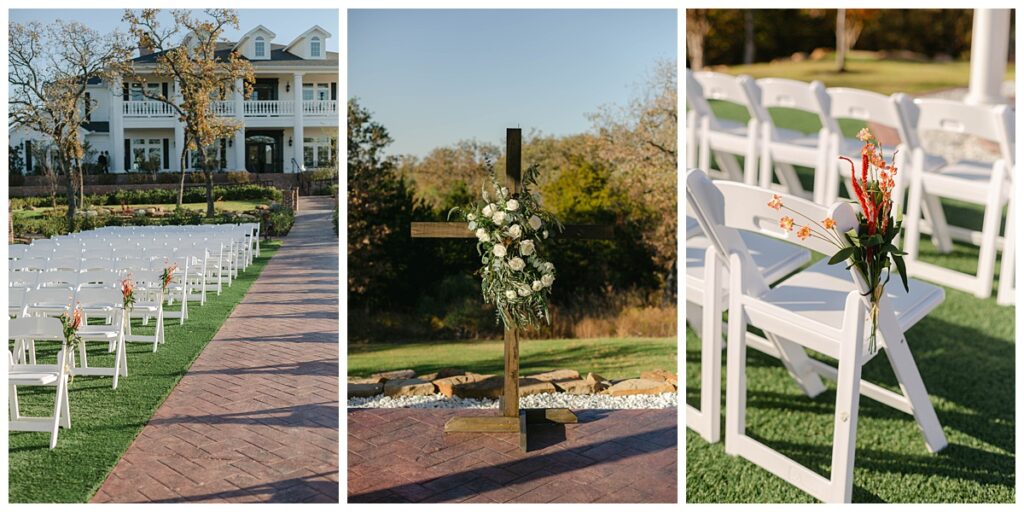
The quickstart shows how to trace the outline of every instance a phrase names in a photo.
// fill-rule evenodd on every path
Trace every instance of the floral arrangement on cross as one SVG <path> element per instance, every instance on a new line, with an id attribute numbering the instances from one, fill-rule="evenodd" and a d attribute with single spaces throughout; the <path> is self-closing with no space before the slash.
<path id="1" fill-rule="evenodd" d="M 891 267 L 895 266 L 905 289 L 909 291 L 903 252 L 893 242 L 901 230 L 902 216 L 900 212 L 893 213 L 893 193 L 897 168 L 883 158 L 881 143 L 864 127 L 856 137 L 863 142 L 861 154 L 861 168 L 859 177 L 853 160 L 840 156 L 851 166 L 851 187 L 856 197 L 858 226 L 844 233 L 838 233 L 834 219 L 828 218 L 818 221 L 784 205 L 779 195 L 774 195 L 768 206 L 777 210 L 785 209 L 809 221 L 797 229 L 796 236 L 802 240 L 813 236 L 836 246 L 838 250 L 829 258 L 829 265 L 847 261 L 859 272 L 867 284 L 868 291 L 864 295 L 868 297 L 871 304 L 871 328 L 868 352 L 875 353 L 879 304 L 891 275 Z M 780 218 L 780 228 L 790 233 L 797 225 L 797 221 L 792 217 L 785 215 Z"/>
<path id="2" fill-rule="evenodd" d="M 467 227 L 477 238 L 477 251 L 481 259 L 481 267 L 478 272 L 482 280 L 482 294 L 485 302 L 496 306 L 496 321 L 504 324 L 507 329 L 522 329 L 536 327 L 543 321 L 550 323 L 548 304 L 552 286 L 555 280 L 555 265 L 543 257 L 542 244 L 550 235 L 549 228 L 562 230 L 562 226 L 556 217 L 540 207 L 540 194 L 535 191 L 540 167 L 533 165 L 526 169 L 522 177 L 522 189 L 514 194 L 500 184 L 490 161 L 485 164 L 495 196 L 489 194 L 486 186 L 481 189 L 482 203 L 453 208 L 448 215 L 459 214 L 467 223 Z"/>

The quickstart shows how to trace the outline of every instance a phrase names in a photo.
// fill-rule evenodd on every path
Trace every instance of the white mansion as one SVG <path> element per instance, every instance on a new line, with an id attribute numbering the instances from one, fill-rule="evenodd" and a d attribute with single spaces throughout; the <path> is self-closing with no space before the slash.
<path id="1" fill-rule="evenodd" d="M 220 115 L 237 119 L 241 128 L 233 137 L 221 140 L 216 161 L 221 169 L 257 172 L 298 172 L 304 169 L 324 167 L 335 164 L 339 121 L 337 90 L 339 75 L 338 53 L 326 51 L 326 40 L 332 35 L 316 25 L 285 45 L 274 43 L 275 34 L 261 24 L 243 35 L 239 41 L 218 43 L 224 55 L 235 50 L 253 64 L 255 80 L 251 97 L 244 99 L 240 82 L 212 107 Z M 107 84 L 97 80 L 88 84 L 86 118 L 82 131 L 89 148 L 86 160 L 111 173 L 131 171 L 180 171 L 180 149 L 184 143 L 184 128 L 166 104 L 146 99 L 139 83 Z M 40 147 L 49 146 L 45 136 L 12 126 L 10 146 L 21 149 L 25 173 L 31 172 L 38 162 Z M 145 74 L 147 69 L 154 69 L 158 54 L 142 48 L 133 62 L 138 73 Z M 174 83 L 154 76 L 146 85 L 151 91 L 172 98 L 176 95 Z M 190 158 L 186 170 L 194 165 Z"/>

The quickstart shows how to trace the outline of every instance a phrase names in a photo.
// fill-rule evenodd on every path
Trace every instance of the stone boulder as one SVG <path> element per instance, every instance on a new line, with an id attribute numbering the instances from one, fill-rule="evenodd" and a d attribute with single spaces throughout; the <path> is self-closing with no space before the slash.
<path id="1" fill-rule="evenodd" d="M 472 373 L 467 374 L 451 376 L 433 380 L 433 383 L 437 390 L 448 398 L 452 398 L 455 394 L 455 387 L 458 385 L 476 382 L 493 377 L 493 375 L 483 375 Z"/>
<path id="2" fill-rule="evenodd" d="M 367 378 L 355 377 L 349 377 L 347 381 L 350 384 L 373 384 L 382 383 L 383 379 L 376 377 Z"/>
<path id="3" fill-rule="evenodd" d="M 566 369 L 559 369 L 539 374 L 527 376 L 526 378 L 547 382 L 554 382 L 570 380 L 577 380 L 581 378 L 578 371 Z"/>
<path id="4" fill-rule="evenodd" d="M 565 393 L 581 395 L 586 394 L 594 394 L 597 390 L 597 383 L 584 379 L 577 379 L 573 380 L 568 380 L 558 381 L 553 383 L 557 390 Z"/>
<path id="5" fill-rule="evenodd" d="M 406 379 L 412 379 L 416 377 L 416 372 L 410 369 L 406 369 L 404 370 L 396 370 L 372 374 L 370 378 L 379 378 L 383 381 Z"/>
<path id="6" fill-rule="evenodd" d="M 557 390 L 553 382 L 537 380 L 533 378 L 519 378 L 519 396 L 527 396 L 536 394 L 555 393 Z"/>
<path id="7" fill-rule="evenodd" d="M 378 395 L 382 393 L 384 388 L 384 385 L 380 383 L 349 383 L 347 386 L 347 394 L 348 398 L 363 397 L 370 397 Z"/>
<path id="8" fill-rule="evenodd" d="M 623 396 L 641 394 L 658 394 L 675 392 L 675 387 L 671 384 L 667 382 L 647 379 L 629 379 L 617 383 L 600 393 L 612 396 Z"/>
<path id="9" fill-rule="evenodd" d="M 452 389 L 453 395 L 463 398 L 485 399 L 496 399 L 500 397 L 502 393 L 503 381 L 503 376 L 493 376 L 474 381 L 458 384 L 454 384 Z"/>
<path id="10" fill-rule="evenodd" d="M 595 392 L 603 391 L 612 385 L 610 381 L 599 375 L 594 373 L 588 373 L 585 380 L 589 383 L 593 385 Z"/>
<path id="11" fill-rule="evenodd" d="M 810 53 L 809 58 L 812 61 L 820 61 L 826 59 L 831 52 L 830 49 L 820 47 L 816 48 Z"/>
<path id="12" fill-rule="evenodd" d="M 641 373 L 640 378 L 650 380 L 667 382 L 677 387 L 677 375 L 660 369 L 657 369 L 652 371 L 646 371 Z"/>
<path id="13" fill-rule="evenodd" d="M 433 383 L 419 379 L 411 378 L 413 379 L 398 379 L 386 381 L 383 385 L 384 394 L 391 397 L 398 396 L 415 396 L 434 395 L 435 389 Z"/>

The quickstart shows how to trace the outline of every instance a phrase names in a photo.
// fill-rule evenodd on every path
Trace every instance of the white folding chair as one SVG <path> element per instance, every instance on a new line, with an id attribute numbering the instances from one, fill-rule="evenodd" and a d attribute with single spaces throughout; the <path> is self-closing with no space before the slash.
<path id="1" fill-rule="evenodd" d="M 855 269 L 846 270 L 843 264 L 829 265 L 825 258 L 770 289 L 762 278 L 738 231 L 748 231 L 778 238 L 790 238 L 778 226 L 779 213 L 768 206 L 773 191 L 722 180 L 713 184 L 701 170 L 688 172 L 686 193 L 698 220 L 719 256 L 727 257 L 730 270 L 726 410 L 726 454 L 739 455 L 823 501 L 851 501 L 858 408 L 861 394 L 914 416 L 923 433 L 926 446 L 932 453 L 944 448 L 947 442 L 905 338 L 905 332 L 944 300 L 942 288 L 912 279 L 908 293 L 897 283 L 890 283 L 880 304 L 876 352 L 867 352 L 867 285 Z M 750 325 L 839 361 L 838 370 L 820 361 L 810 360 L 811 369 L 820 375 L 838 380 L 830 478 L 826 478 L 746 435 L 746 345 L 771 354 L 776 348 L 757 341 L 746 330 Z M 850 203 L 838 203 L 829 209 L 794 196 L 785 196 L 782 202 L 812 219 L 834 218 L 837 232 L 845 232 L 858 224 Z M 897 393 L 861 379 L 861 368 L 883 348 L 903 393 Z M 821 255 L 835 253 L 835 246 L 811 236 L 805 240 L 789 240 Z"/>
<path id="2" fill-rule="evenodd" d="M 695 72 L 687 71 L 687 101 L 691 110 L 687 119 L 688 141 L 687 158 L 702 168 L 710 170 L 711 154 L 720 168 L 718 176 L 736 181 L 755 183 L 757 170 L 759 123 L 754 111 L 752 92 L 752 80 L 746 75 L 736 76 L 707 71 Z M 729 102 L 744 107 L 750 119 L 746 124 L 722 118 L 716 115 L 710 107 L 709 100 Z M 741 170 L 735 155 L 743 155 L 744 163 Z"/>
<path id="3" fill-rule="evenodd" d="M 99 376 L 111 376 L 113 389 L 117 388 L 120 376 L 127 376 L 127 371 L 123 302 L 120 290 L 116 288 L 82 288 L 75 295 L 83 313 L 83 321 L 78 333 L 84 343 L 80 344 L 80 365 L 72 370 L 74 375 Z M 115 359 L 112 367 L 97 367 L 89 365 L 86 344 L 92 341 L 106 342 L 108 349 L 113 348 Z M 89 322 L 90 317 L 102 316 L 106 323 L 98 324 Z"/>
<path id="4" fill-rule="evenodd" d="M 157 351 L 159 344 L 164 343 L 165 336 L 164 327 L 163 294 L 160 275 L 160 271 L 140 271 L 133 274 L 133 278 L 135 286 L 135 302 L 130 315 L 126 318 L 124 339 L 128 342 L 141 342 L 153 344 L 153 352 Z M 132 333 L 131 318 L 142 318 L 144 326 L 152 316 L 155 320 L 154 335 L 142 335 Z"/>
<path id="5" fill-rule="evenodd" d="M 913 129 L 908 142 L 912 152 L 911 177 L 906 219 L 905 249 L 908 254 L 907 268 L 911 274 L 971 293 L 980 298 L 991 296 L 997 253 L 1005 241 L 999 233 L 1002 215 L 1012 190 L 1011 170 L 1014 165 L 1013 116 L 1008 106 L 989 107 L 939 99 L 919 99 L 911 101 L 906 95 L 898 95 L 897 101 L 906 120 Z M 934 233 L 946 230 L 951 238 L 979 246 L 977 274 L 971 275 L 920 260 L 919 247 L 922 228 L 922 204 L 927 196 L 936 196 L 984 206 L 984 217 L 982 231 L 944 224 L 937 212 L 932 212 L 930 229 Z M 993 163 L 962 159 L 933 169 L 926 169 L 927 154 L 921 140 L 931 132 L 944 132 L 971 136 L 998 143 L 999 157 Z"/>
<path id="6" fill-rule="evenodd" d="M 791 194 L 809 198 L 822 194 L 827 184 L 829 164 L 826 162 L 831 134 L 827 113 L 828 98 L 823 84 L 819 81 L 808 83 L 789 79 L 765 78 L 756 81 L 754 110 L 761 125 L 759 185 L 764 188 L 771 188 L 773 175 L 777 175 L 784 190 Z M 815 115 L 821 124 L 817 134 L 809 134 L 777 126 L 769 112 L 769 108 L 785 108 Z M 810 193 L 804 190 L 793 165 L 809 167 L 814 171 L 813 189 Z"/>
<path id="7" fill-rule="evenodd" d="M 56 364 L 17 364 L 12 354 L 8 352 L 9 418 L 9 431 L 50 432 L 50 449 L 55 448 L 60 427 L 71 428 L 68 390 L 68 359 L 66 347 L 58 351 Z M 52 318 L 20 318 L 8 320 L 9 332 L 8 337 L 16 342 L 28 340 L 44 340 L 64 342 L 62 325 L 59 320 Z M 21 415 L 17 391 L 18 386 L 24 387 L 35 386 L 56 386 L 56 397 L 52 417 L 29 417 Z"/>

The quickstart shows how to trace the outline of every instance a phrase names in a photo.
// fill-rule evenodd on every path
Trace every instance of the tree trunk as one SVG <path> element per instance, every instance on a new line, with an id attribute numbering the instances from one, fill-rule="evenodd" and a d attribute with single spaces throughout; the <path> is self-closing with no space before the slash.
<path id="1" fill-rule="evenodd" d="M 845 9 L 838 9 L 836 23 L 836 71 L 841 73 L 845 71 L 845 63 L 847 51 L 846 30 L 846 16 Z"/>
<path id="2" fill-rule="evenodd" d="M 186 148 L 182 148 L 182 153 L 180 159 L 180 171 L 179 188 L 177 197 L 176 208 L 183 208 L 183 197 L 186 174 L 187 150 Z"/>
<path id="3" fill-rule="evenodd" d="M 211 218 L 215 216 L 213 190 L 213 172 L 209 170 L 205 170 L 206 186 L 207 212 L 207 218 Z"/>
<path id="4" fill-rule="evenodd" d="M 78 179 L 78 184 L 79 204 L 83 209 L 85 205 L 84 194 L 84 170 L 80 160 L 76 160 L 77 173 Z"/>
<path id="5" fill-rule="evenodd" d="M 703 60 L 704 34 L 700 33 L 692 33 L 688 30 L 687 37 L 687 52 L 690 58 L 690 66 L 693 71 L 700 71 L 704 67 Z"/>
<path id="6" fill-rule="evenodd" d="M 73 170 L 69 160 L 62 157 L 61 162 L 64 169 L 67 180 L 66 181 L 67 217 L 67 224 L 68 232 L 73 232 L 75 224 L 76 198 L 76 189 Z"/>
<path id="7" fill-rule="evenodd" d="M 744 57 L 743 64 L 753 64 L 755 57 L 754 26 L 754 11 L 751 9 L 746 9 L 744 13 L 745 38 Z"/>

